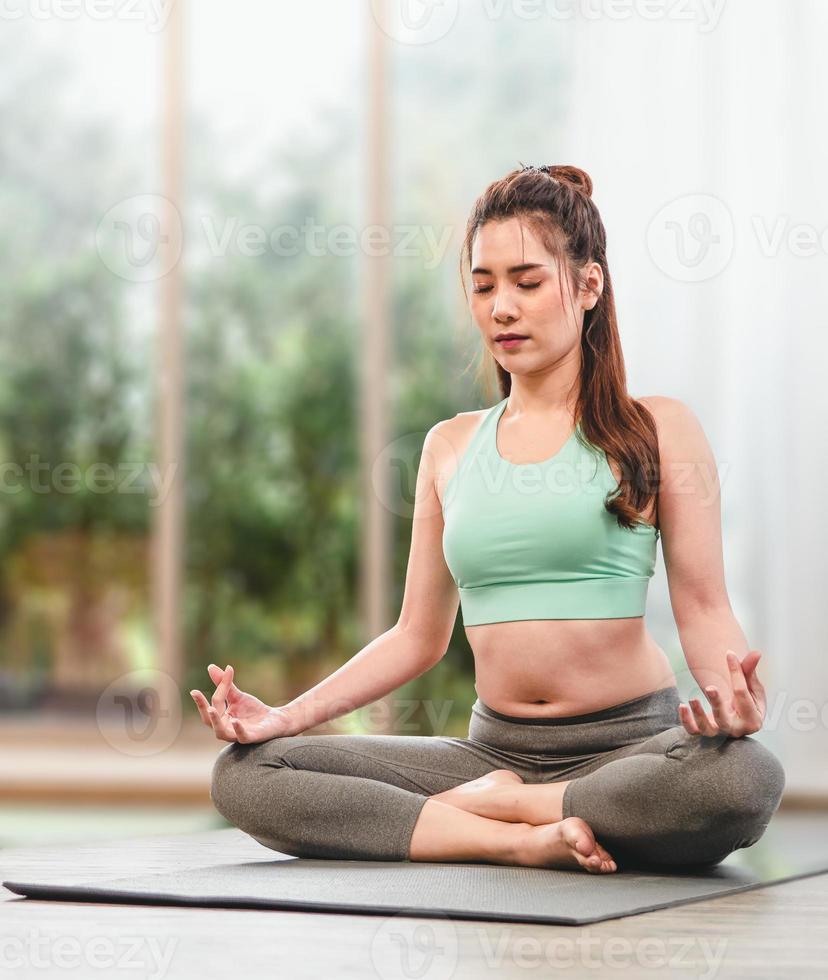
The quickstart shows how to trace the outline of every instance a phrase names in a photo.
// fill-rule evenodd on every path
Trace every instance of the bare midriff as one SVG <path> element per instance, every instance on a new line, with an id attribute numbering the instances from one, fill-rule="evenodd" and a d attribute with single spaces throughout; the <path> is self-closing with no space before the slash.
<path id="1" fill-rule="evenodd" d="M 477 695 L 486 705 L 505 714 L 524 717 L 555 717 L 586 713 L 636 698 L 676 683 L 676 679 L 668 658 L 649 633 L 642 617 L 608 620 L 536 620 L 484 624 L 467 627 L 465 631 L 474 656 Z"/>

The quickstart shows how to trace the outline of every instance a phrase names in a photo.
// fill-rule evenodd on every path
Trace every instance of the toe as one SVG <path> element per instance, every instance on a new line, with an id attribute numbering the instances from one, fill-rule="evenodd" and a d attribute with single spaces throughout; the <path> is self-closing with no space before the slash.
<path id="1" fill-rule="evenodd" d="M 586 870 L 595 873 L 607 873 L 617 870 L 617 866 L 609 853 L 597 842 L 591 829 L 587 823 L 578 818 L 566 818 L 561 824 L 561 831 L 564 838 L 570 846 L 578 861 Z"/>
<path id="2" fill-rule="evenodd" d="M 566 841 L 580 857 L 587 859 L 594 856 L 596 844 L 594 836 L 586 823 L 578 818 L 568 818 L 561 822 L 561 831 Z"/>

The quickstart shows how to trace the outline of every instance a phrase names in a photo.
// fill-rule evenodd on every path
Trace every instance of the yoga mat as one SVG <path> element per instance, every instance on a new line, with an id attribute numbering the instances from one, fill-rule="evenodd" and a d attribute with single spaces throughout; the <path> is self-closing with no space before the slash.
<path id="1" fill-rule="evenodd" d="M 303 859 L 287 856 L 251 861 L 235 861 L 154 874 L 135 874 L 90 882 L 68 874 L 38 880 L 3 880 L 5 888 L 31 899 L 82 902 L 296 910 L 479 920 L 580 925 L 651 911 L 758 888 L 828 871 L 828 844 L 820 852 L 813 838 L 807 853 L 791 839 L 774 839 L 770 828 L 755 846 L 732 853 L 723 863 L 703 871 L 628 870 L 602 875 L 572 870 L 525 868 L 478 863 L 387 862 Z M 278 853 L 263 848 L 265 856 Z M 227 853 L 225 848 L 217 846 L 217 853 Z"/>

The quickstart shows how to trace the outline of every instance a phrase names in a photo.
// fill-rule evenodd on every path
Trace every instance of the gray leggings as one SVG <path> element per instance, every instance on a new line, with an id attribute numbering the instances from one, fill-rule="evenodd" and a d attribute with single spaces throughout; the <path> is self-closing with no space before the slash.
<path id="1" fill-rule="evenodd" d="M 408 860 L 410 840 L 421 809 L 429 797 L 497 769 L 510 769 L 532 784 L 571 780 L 563 795 L 563 815 L 582 817 L 619 864 L 716 864 L 736 849 L 759 841 L 780 801 L 786 778 L 776 756 L 754 738 L 689 735 L 678 717 L 679 693 L 674 685 L 592 713 L 554 718 L 519 718 L 498 713 L 477 699 L 472 709 L 467 737 L 339 734 L 286 736 L 259 743 L 231 743 L 221 750 L 214 765 L 210 798 L 225 819 L 267 847 L 298 857 L 339 859 Z"/>

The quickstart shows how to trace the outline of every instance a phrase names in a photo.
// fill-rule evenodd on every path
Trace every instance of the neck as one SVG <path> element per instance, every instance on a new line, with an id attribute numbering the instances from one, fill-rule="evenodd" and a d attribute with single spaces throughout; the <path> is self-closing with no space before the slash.
<path id="1" fill-rule="evenodd" d="M 513 376 L 511 389 L 508 398 L 508 408 L 511 414 L 518 414 L 526 416 L 574 415 L 578 394 L 578 387 L 573 385 L 568 381 L 564 382 L 559 379 L 547 380 L 538 386 L 524 379 Z"/>

